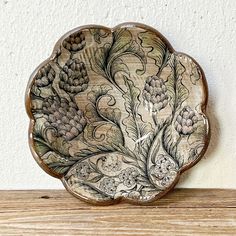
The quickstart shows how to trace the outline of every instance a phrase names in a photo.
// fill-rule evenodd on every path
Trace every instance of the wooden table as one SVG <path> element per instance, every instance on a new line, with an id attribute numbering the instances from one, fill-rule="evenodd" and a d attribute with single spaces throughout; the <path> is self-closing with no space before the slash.
<path id="1" fill-rule="evenodd" d="M 236 235 L 236 190 L 202 189 L 177 189 L 172 192 L 154 204 L 147 206 L 143 206 L 131 205 L 123 203 L 111 206 L 93 206 L 76 199 L 64 190 L 44 190 L 22 191 L 0 191 L 0 235 L 81 235 L 182 235 Z"/>

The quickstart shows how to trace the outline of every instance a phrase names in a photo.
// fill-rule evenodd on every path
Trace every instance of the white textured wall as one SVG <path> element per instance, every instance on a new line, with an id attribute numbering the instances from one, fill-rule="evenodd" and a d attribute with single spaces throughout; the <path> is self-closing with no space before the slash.
<path id="1" fill-rule="evenodd" d="M 165 1 L 98 0 L 76 1 L 56 0 L 52 1 L 26 0 L 0 0 L 0 129 L 0 189 L 53 188 L 62 188 L 60 181 L 51 177 L 39 168 L 30 153 L 27 141 L 28 118 L 25 112 L 24 103 L 24 92 L 30 75 L 37 65 L 49 56 L 56 41 L 66 32 L 78 26 L 86 24 L 100 24 L 112 27 L 122 22 L 129 21 L 136 21 L 150 25 L 162 32 L 169 40 L 176 50 L 188 53 L 196 59 L 204 69 L 209 86 L 210 98 L 208 109 L 212 128 L 212 136 L 210 146 L 202 161 L 184 175 L 179 186 L 186 187 L 215 187 L 236 188 L 236 64 L 236 1 L 223 1 L 218 0 L 210 1 L 203 0 L 199 1 L 183 1 L 179 0 Z"/>

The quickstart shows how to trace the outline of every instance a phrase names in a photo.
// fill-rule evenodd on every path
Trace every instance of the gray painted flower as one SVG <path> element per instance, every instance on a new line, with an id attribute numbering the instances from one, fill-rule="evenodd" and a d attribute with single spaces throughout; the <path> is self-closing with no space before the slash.
<path id="1" fill-rule="evenodd" d="M 65 91 L 72 94 L 76 94 L 83 91 L 87 89 L 88 85 L 89 79 L 86 68 L 84 63 L 78 59 L 71 59 L 66 62 L 66 63 L 59 75 L 60 80 L 59 83 L 59 87 Z"/>
<path id="2" fill-rule="evenodd" d="M 80 162 L 76 168 L 77 173 L 78 177 L 84 180 L 88 179 L 89 176 L 91 172 L 91 168 L 89 166 L 87 162 L 81 162 L 81 164 Z"/>
<path id="3" fill-rule="evenodd" d="M 170 173 L 164 177 L 161 181 L 161 185 L 167 187 L 171 184 L 172 184 L 175 179 L 177 174 L 176 175 L 176 171 L 170 171 Z"/>
<path id="4" fill-rule="evenodd" d="M 177 117 L 176 116 L 175 127 L 176 131 L 180 134 L 185 135 L 189 135 L 193 133 L 195 128 L 195 126 L 198 121 L 198 119 L 195 112 L 188 106 L 185 106 L 179 113 Z"/>
<path id="5" fill-rule="evenodd" d="M 113 195 L 116 193 L 117 185 L 118 187 L 118 182 L 116 182 L 114 178 L 104 178 L 100 183 L 100 187 L 104 192 L 108 194 Z"/>
<path id="6" fill-rule="evenodd" d="M 139 172 L 134 168 L 132 167 L 130 167 L 125 169 L 119 174 L 119 178 L 121 182 L 122 181 L 124 185 L 128 187 L 132 187 L 137 181 L 137 177 L 139 176 Z"/>
<path id="7" fill-rule="evenodd" d="M 63 98 L 59 98 L 56 96 L 50 96 L 44 100 L 42 108 L 42 112 L 44 113 L 44 117 L 46 118 L 47 122 L 45 122 L 45 125 L 50 127 L 50 126 L 56 129 L 58 133 L 57 134 L 62 137 L 69 141 L 78 136 L 83 130 L 87 123 L 82 111 L 78 109 L 77 105 L 73 102 L 69 102 L 67 99 Z"/>
<path id="8" fill-rule="evenodd" d="M 156 76 L 149 76 L 146 80 L 143 92 L 143 96 L 144 100 L 148 103 L 149 107 L 149 109 L 153 112 L 157 112 L 161 110 L 167 106 L 168 102 L 167 88 L 166 87 L 164 82 L 160 77 Z"/>
<path id="9" fill-rule="evenodd" d="M 160 154 L 157 159 L 154 166 L 151 171 L 152 175 L 156 177 L 157 181 L 161 183 L 162 186 L 167 186 L 172 183 L 173 180 L 175 179 L 177 171 L 177 167 L 175 163 L 170 157 L 166 155 Z"/>
<path id="10" fill-rule="evenodd" d="M 103 157 L 102 158 L 102 168 L 104 171 L 111 172 L 115 172 L 120 170 L 121 168 L 121 161 L 119 161 L 117 156 L 105 156 Z"/>

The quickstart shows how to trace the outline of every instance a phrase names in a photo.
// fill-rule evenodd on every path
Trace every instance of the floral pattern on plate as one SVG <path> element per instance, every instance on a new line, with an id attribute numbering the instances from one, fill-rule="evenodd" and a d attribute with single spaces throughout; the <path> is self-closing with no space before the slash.
<path id="1" fill-rule="evenodd" d="M 209 139 L 209 126 L 205 111 L 207 100 L 207 87 L 204 75 L 198 64 L 190 57 L 185 54 L 176 52 L 160 33 L 150 27 L 134 23 L 119 25 L 112 29 L 100 26 L 89 26 L 81 27 L 65 35 L 56 45 L 51 57 L 38 67 L 32 75 L 27 91 L 26 106 L 31 120 L 30 127 L 30 144 L 33 155 L 42 168 L 54 177 L 60 178 L 69 192 L 83 200 L 94 203 L 111 204 L 123 199 L 135 203 L 145 203 L 154 201 L 169 191 L 177 182 L 181 173 L 195 164 L 204 155 Z"/>

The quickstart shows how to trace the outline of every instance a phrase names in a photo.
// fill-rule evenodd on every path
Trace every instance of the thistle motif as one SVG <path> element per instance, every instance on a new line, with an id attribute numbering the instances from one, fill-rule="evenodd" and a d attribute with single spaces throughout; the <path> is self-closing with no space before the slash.
<path id="1" fill-rule="evenodd" d="M 196 124 L 198 121 L 198 119 L 195 112 L 188 106 L 185 106 L 179 113 L 177 117 L 176 116 L 175 127 L 176 131 L 181 135 L 189 135 L 193 133 L 195 129 Z"/>
<path id="2" fill-rule="evenodd" d="M 62 137 L 69 141 L 73 139 L 79 135 L 83 130 L 87 123 L 82 111 L 78 109 L 77 105 L 73 102 L 69 102 L 68 100 L 64 98 L 60 98 L 56 96 L 51 96 L 47 98 L 46 98 L 44 102 L 43 101 L 42 111 L 47 121 L 45 122 L 45 126 L 53 127 L 57 130 L 57 134 Z"/>
<path id="3" fill-rule="evenodd" d="M 55 78 L 56 74 L 54 69 L 52 68 L 50 64 L 46 64 L 45 66 L 40 69 L 35 77 L 34 85 L 37 87 L 45 87 L 52 83 Z"/>
<path id="4" fill-rule="evenodd" d="M 75 53 L 81 50 L 85 47 L 86 43 L 85 40 L 85 36 L 83 32 L 77 32 L 72 34 L 64 40 L 62 44 L 64 48 L 65 48 L 73 53 Z"/>
<path id="5" fill-rule="evenodd" d="M 69 59 L 63 69 L 59 75 L 60 79 L 59 86 L 62 89 L 67 93 L 76 94 L 83 91 L 87 89 L 88 85 L 89 79 L 86 68 L 83 62 L 82 62 L 78 59 Z"/>
<path id="6" fill-rule="evenodd" d="M 166 87 L 164 81 L 160 77 L 156 76 L 149 76 L 146 80 L 143 92 L 143 96 L 144 100 L 148 105 L 150 111 L 151 110 L 153 112 L 157 112 L 161 110 L 167 106 L 168 102 L 167 88 Z"/>

